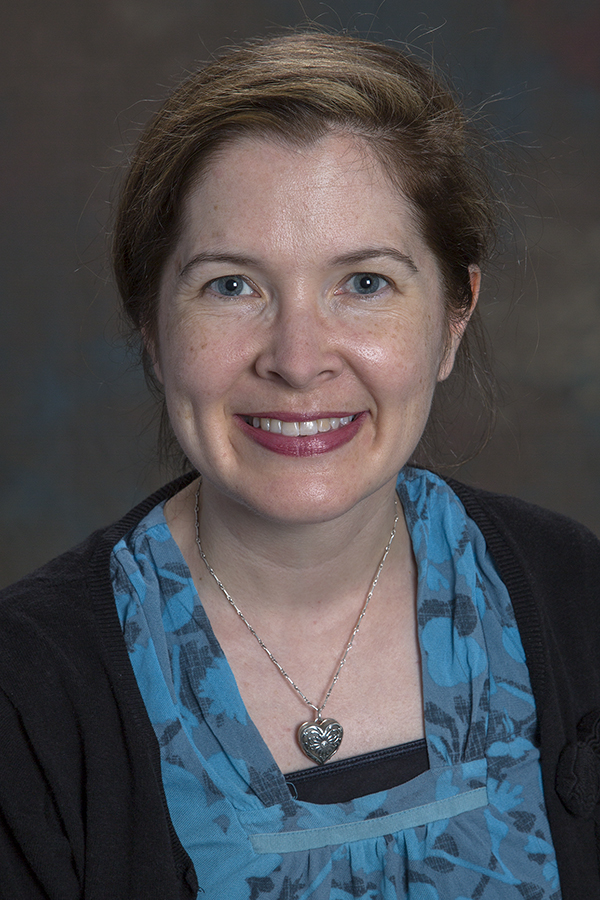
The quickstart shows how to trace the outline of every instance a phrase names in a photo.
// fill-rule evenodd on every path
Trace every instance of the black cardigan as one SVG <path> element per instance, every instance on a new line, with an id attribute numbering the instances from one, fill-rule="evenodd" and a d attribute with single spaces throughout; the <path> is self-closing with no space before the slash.
<path id="1" fill-rule="evenodd" d="M 133 674 L 119 624 L 109 577 L 109 558 L 115 543 L 158 503 L 182 488 L 193 476 L 187 476 L 157 492 L 119 521 L 0 594 L 0 900 L 192 900 L 199 890 L 196 874 L 172 827 L 161 779 L 159 748 Z M 563 517 L 511 498 L 485 493 L 451 481 L 451 485 L 483 533 L 513 603 L 526 655 L 538 711 L 544 792 L 559 868 L 563 900 L 600 899 L 599 849 L 596 830 L 600 823 L 600 542 L 585 528 Z"/>

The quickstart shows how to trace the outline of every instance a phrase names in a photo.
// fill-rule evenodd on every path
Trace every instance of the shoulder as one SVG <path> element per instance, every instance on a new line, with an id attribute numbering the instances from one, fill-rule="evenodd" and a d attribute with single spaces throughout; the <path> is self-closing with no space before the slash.
<path id="1" fill-rule="evenodd" d="M 29 600 L 33 603 L 35 598 L 48 591 L 63 593 L 69 593 L 79 591 L 82 579 L 87 582 L 92 580 L 100 560 L 110 553 L 117 542 L 133 528 L 159 503 L 172 497 L 188 485 L 196 475 L 190 473 L 167 484 L 149 496 L 116 522 L 93 533 L 78 545 L 53 559 L 25 577 L 0 590 L 0 609 L 14 606 L 16 602 Z"/>
<path id="2" fill-rule="evenodd" d="M 500 575 L 510 595 L 528 660 L 534 690 L 539 698 L 549 680 L 562 679 L 568 672 L 569 686 L 562 684 L 559 690 L 570 699 L 573 714 L 582 715 L 591 708 L 581 700 L 590 695 L 597 706 L 600 695 L 600 669 L 597 664 L 600 652 L 600 542 L 590 530 L 569 518 L 515 498 L 487 492 L 450 480 L 449 484 L 481 531 Z"/>
<path id="3" fill-rule="evenodd" d="M 144 722 L 143 732 L 148 741 L 154 733 L 146 720 L 118 618 L 110 574 L 111 552 L 116 543 L 160 501 L 170 496 L 187 482 L 183 479 L 162 488 L 114 524 L 93 534 L 78 546 L 51 561 L 36 571 L 0 592 L 0 717 L 5 741 L 18 741 L 22 731 L 31 752 L 41 757 L 61 781 L 61 755 L 72 761 L 81 759 L 82 741 L 112 741 L 116 754 L 133 722 Z"/>
<path id="4" fill-rule="evenodd" d="M 510 595 L 526 654 L 540 718 L 546 709 L 552 709 L 553 727 L 558 734 L 558 721 L 571 722 L 564 734 L 573 734 L 578 722 L 593 709 L 600 708 L 600 541 L 589 529 L 567 517 L 515 498 L 482 491 L 454 481 L 448 482 L 482 532 L 497 569 Z"/>
<path id="5" fill-rule="evenodd" d="M 0 591 L 0 670 L 10 671 L 10 660 L 15 654 L 25 663 L 27 654 L 54 651 L 76 652 L 78 647 L 84 655 L 91 641 L 96 641 L 108 621 L 112 626 L 115 615 L 110 576 L 110 557 L 115 544 L 137 524 L 156 505 L 181 490 L 195 476 L 191 474 L 168 484 L 144 500 L 117 522 L 92 534 L 81 543 L 20 580 Z"/>
<path id="6" fill-rule="evenodd" d="M 500 564 L 510 557 L 516 558 L 531 577 L 537 576 L 552 579 L 576 576 L 579 582 L 582 577 L 597 586 L 600 575 L 600 541 L 588 528 L 564 515 L 548 510 L 514 497 L 490 492 L 472 487 L 449 478 L 448 483 L 463 504 L 469 516 L 477 523 L 485 537 L 490 551 Z"/>
<path id="7" fill-rule="evenodd" d="M 481 490 L 450 480 L 449 484 L 481 531 L 501 577 L 509 592 L 522 629 L 528 632 L 532 616 L 541 616 L 542 627 L 551 629 L 558 644 L 569 647 L 574 659 L 587 648 L 593 658 L 600 651 L 600 541 L 589 529 L 572 519 L 515 498 Z"/>

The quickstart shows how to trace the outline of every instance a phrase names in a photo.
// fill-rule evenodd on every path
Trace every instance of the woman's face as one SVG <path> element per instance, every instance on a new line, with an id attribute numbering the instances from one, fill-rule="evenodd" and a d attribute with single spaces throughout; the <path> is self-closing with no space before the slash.
<path id="1" fill-rule="evenodd" d="M 285 523 L 328 521 L 390 489 L 423 433 L 436 383 L 449 375 L 463 328 L 447 328 L 439 269 L 414 224 L 409 204 L 393 187 L 365 143 L 346 135 L 331 135 L 310 146 L 298 148 L 266 139 L 240 139 L 223 149 L 186 197 L 181 237 L 162 277 L 156 346 L 152 348 L 157 374 L 163 384 L 172 425 L 185 452 L 211 487 L 264 516 Z"/>

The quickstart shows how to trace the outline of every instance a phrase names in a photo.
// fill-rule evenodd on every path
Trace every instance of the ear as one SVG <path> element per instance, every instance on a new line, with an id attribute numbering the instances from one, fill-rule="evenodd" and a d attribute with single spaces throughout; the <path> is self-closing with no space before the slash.
<path id="1" fill-rule="evenodd" d="M 444 381 L 448 378 L 452 371 L 458 349 L 466 328 L 476 306 L 478 300 L 481 282 L 481 271 L 479 267 L 472 264 L 469 268 L 469 275 L 472 301 L 468 310 L 461 319 L 450 324 L 447 344 L 444 355 L 441 362 L 438 374 L 438 382 Z"/>
<path id="2" fill-rule="evenodd" d="M 164 384 L 160 364 L 157 344 L 155 339 L 151 336 L 148 328 L 142 328 L 141 333 L 144 347 L 151 360 L 155 376 L 161 384 Z"/>

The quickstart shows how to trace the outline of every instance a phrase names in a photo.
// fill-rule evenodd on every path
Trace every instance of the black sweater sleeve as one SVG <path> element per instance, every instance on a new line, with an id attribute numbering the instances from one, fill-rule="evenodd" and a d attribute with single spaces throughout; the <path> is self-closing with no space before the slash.
<path id="1" fill-rule="evenodd" d="M 556 852 L 563 900 L 600 900 L 600 688 L 600 542 L 587 528 L 567 518 L 516 499 L 475 490 L 459 483 L 450 482 L 471 517 L 477 522 L 511 597 L 526 656 L 538 715 L 541 765 L 545 800 Z"/>
<path id="2" fill-rule="evenodd" d="M 81 545 L 2 593 L 0 597 L 0 900 L 193 900 L 199 888 L 193 866 L 176 836 L 169 816 L 160 770 L 160 751 L 139 692 L 120 629 L 106 565 L 120 528 L 93 536 Z"/>
<path id="3" fill-rule="evenodd" d="M 45 769 L 43 761 L 37 758 L 29 735 L 19 713 L 4 693 L 0 693 L 0 732 L 2 744 L 2 773 L 0 780 L 0 899 L 27 898 L 31 900 L 80 900 L 83 885 L 82 858 L 80 841 L 74 841 L 61 814 L 49 776 Z"/>

